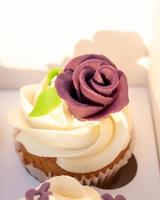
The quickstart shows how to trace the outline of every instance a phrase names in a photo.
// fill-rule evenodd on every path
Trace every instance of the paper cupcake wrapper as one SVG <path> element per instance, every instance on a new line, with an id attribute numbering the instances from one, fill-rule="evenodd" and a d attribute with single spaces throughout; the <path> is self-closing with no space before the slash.
<path id="1" fill-rule="evenodd" d="M 109 169 L 109 168 L 104 171 L 100 171 L 97 176 L 92 175 L 92 177 L 89 177 L 89 178 L 84 175 L 83 175 L 81 180 L 80 181 L 82 184 L 98 186 L 99 187 L 107 186 L 112 180 L 114 176 L 121 168 L 127 164 L 129 159 L 130 159 L 132 155 L 133 149 L 135 138 L 135 132 L 134 128 L 132 128 L 131 137 L 131 142 L 128 148 L 123 157 L 124 158 L 121 158 L 119 162 L 116 163 L 113 167 L 114 168 Z"/>
<path id="2" fill-rule="evenodd" d="M 128 149 L 124 155 L 124 156 L 119 162 L 114 165 L 112 169 L 109 169 L 109 168 L 104 171 L 99 171 L 98 175 L 96 176 L 93 175 L 90 177 L 89 178 L 84 175 L 83 175 L 81 180 L 79 181 L 83 184 L 88 185 L 92 185 L 100 187 L 107 186 L 112 180 L 114 176 L 122 167 L 128 163 L 128 161 L 132 154 L 131 145 L 130 145 Z"/>
<path id="3" fill-rule="evenodd" d="M 88 177 L 84 175 L 82 176 L 81 180 L 78 180 L 82 183 L 80 184 L 88 185 L 92 185 L 96 186 L 101 187 L 108 185 L 111 181 L 114 176 L 122 167 L 128 163 L 128 161 L 132 154 L 132 152 L 134 141 L 134 132 L 132 129 L 132 137 L 131 142 L 128 148 L 123 156 L 123 158 L 121 158 L 119 162 L 117 162 L 110 170 L 109 168 L 104 171 L 98 171 L 100 172 L 96 175 L 92 175 L 89 177 Z M 27 171 L 34 177 L 41 182 L 43 182 L 53 177 L 53 175 L 49 171 L 47 175 L 41 170 L 35 167 L 34 166 L 32 163 L 27 164 L 24 164 L 23 159 L 23 153 L 18 151 L 19 147 L 19 145 L 20 144 L 16 143 L 16 148 L 22 162 Z"/>

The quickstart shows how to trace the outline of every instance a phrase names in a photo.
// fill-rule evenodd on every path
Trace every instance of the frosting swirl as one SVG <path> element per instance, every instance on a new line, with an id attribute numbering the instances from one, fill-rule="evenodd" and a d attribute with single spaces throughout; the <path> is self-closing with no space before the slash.
<path id="1" fill-rule="evenodd" d="M 20 90 L 21 108 L 18 108 L 11 112 L 10 117 L 10 122 L 20 130 L 16 138 L 16 140 L 23 144 L 27 151 L 32 154 L 39 156 L 50 157 L 55 157 L 58 165 L 62 168 L 70 172 L 77 173 L 86 173 L 98 170 L 110 164 L 128 145 L 131 137 L 130 132 L 130 125 L 124 111 L 112 114 L 109 116 L 98 121 L 81 121 L 74 117 L 68 110 L 66 104 L 62 101 L 61 105 L 48 114 L 40 117 L 32 118 L 28 114 L 32 111 L 37 94 L 41 89 L 41 84 L 36 85 L 31 85 L 25 86 Z"/>
<path id="2" fill-rule="evenodd" d="M 26 200 L 34 200 L 32 199 L 41 200 L 39 199 L 46 200 L 91 200 L 95 199 L 98 200 L 102 200 L 101 197 L 98 192 L 90 187 L 81 185 L 77 180 L 71 177 L 67 176 L 56 176 L 58 177 L 54 177 L 48 181 L 42 184 L 39 188 L 35 189 L 31 189 L 26 192 L 25 197 Z"/>
<path id="3" fill-rule="evenodd" d="M 76 118 L 81 119 L 98 119 L 108 115 L 112 113 L 120 111 L 123 107 L 127 105 L 129 101 L 128 98 L 128 86 L 126 77 L 124 73 L 116 68 L 116 66 L 107 58 L 105 56 L 93 54 L 89 54 L 87 55 L 79 56 L 70 61 L 64 69 L 64 72 L 59 75 L 58 76 L 55 82 L 56 89 L 61 98 L 63 98 L 67 104 L 69 109 Z"/>
<path id="4" fill-rule="evenodd" d="M 31 189 L 26 192 L 25 196 L 25 200 L 34 200 L 32 199 L 41 200 L 94 200 L 127 200 L 121 195 L 117 195 L 115 198 L 111 196 L 111 195 L 107 193 L 101 196 L 100 195 L 97 191 L 92 188 L 88 186 L 84 186 L 80 184 L 77 180 L 69 176 L 56 176 L 58 177 L 54 177 L 40 185 L 41 186 L 36 189 Z"/>

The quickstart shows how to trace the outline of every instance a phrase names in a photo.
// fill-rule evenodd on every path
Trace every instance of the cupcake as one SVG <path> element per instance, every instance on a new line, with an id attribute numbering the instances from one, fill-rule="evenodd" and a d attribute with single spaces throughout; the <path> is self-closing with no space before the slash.
<path id="1" fill-rule="evenodd" d="M 121 71 L 105 56 L 93 54 L 79 56 L 72 59 L 63 69 L 55 67 L 49 71 L 40 84 L 30 85 L 25 86 L 20 89 L 20 96 L 21 106 L 10 112 L 10 121 L 16 129 L 15 139 L 17 151 L 25 167 L 29 173 L 42 182 L 54 176 L 65 175 L 69 175 L 88 185 L 93 185 L 101 187 L 110 185 L 112 178 L 120 168 L 126 164 L 131 155 L 132 125 L 128 112 L 128 86 L 125 74 Z"/>
<path id="2" fill-rule="evenodd" d="M 115 198 L 111 196 L 111 195 L 107 193 L 101 196 L 97 191 L 92 188 L 88 186 L 83 186 L 75 179 L 71 177 L 67 176 L 57 176 L 45 182 L 35 189 L 31 189 L 27 191 L 24 198 L 20 200 L 127 200 L 121 195 L 117 195 Z"/>

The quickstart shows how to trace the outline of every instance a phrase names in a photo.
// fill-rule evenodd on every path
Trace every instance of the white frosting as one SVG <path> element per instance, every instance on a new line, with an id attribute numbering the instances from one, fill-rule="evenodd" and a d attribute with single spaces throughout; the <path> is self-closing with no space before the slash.
<path id="1" fill-rule="evenodd" d="M 92 188 L 88 186 L 83 186 L 75 179 L 71 177 L 67 176 L 59 176 L 51 179 L 50 184 L 51 182 L 51 187 L 50 189 L 53 195 L 50 196 L 49 200 L 93 200 L 93 199 L 97 200 L 101 200 L 101 198 L 99 194 Z"/>
<path id="2" fill-rule="evenodd" d="M 71 177 L 67 176 L 58 176 L 51 178 L 48 182 L 50 183 L 50 187 L 49 190 L 51 193 L 50 197 L 49 195 L 49 200 L 101 200 L 101 197 L 97 191 L 92 188 L 88 186 L 84 186 L 80 184 L 77 180 Z M 34 197 L 34 200 L 37 200 L 37 197 Z M 21 200 L 25 200 L 25 197 L 24 199 Z"/>
<path id="3" fill-rule="evenodd" d="M 20 130 L 16 139 L 23 144 L 29 153 L 39 156 L 50 157 L 57 157 L 57 164 L 62 168 L 68 171 L 78 173 L 85 173 L 95 171 L 104 167 L 112 162 L 119 154 L 123 150 L 128 146 L 131 136 L 131 125 L 126 116 L 126 112 L 122 111 L 117 113 L 112 114 L 108 117 L 98 121 L 80 121 L 73 117 L 67 108 L 64 102 L 50 113 L 41 117 L 29 117 L 28 114 L 32 111 L 36 97 L 42 86 L 40 85 L 31 85 L 25 86 L 20 90 L 21 104 L 21 108 L 18 108 L 11 112 L 10 117 L 10 122 Z"/>

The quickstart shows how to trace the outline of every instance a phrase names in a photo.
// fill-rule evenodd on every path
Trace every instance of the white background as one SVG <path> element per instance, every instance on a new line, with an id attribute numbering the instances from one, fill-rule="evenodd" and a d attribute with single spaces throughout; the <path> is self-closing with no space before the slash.
<path id="1" fill-rule="evenodd" d="M 66 56 L 72 56 L 76 43 L 83 39 L 92 40 L 97 31 L 108 30 L 113 30 L 125 32 L 128 31 L 135 31 L 141 36 L 142 36 L 145 43 L 149 44 L 151 33 L 151 25 L 153 10 L 153 6 L 154 0 L 120 0 L 122 1 L 114 0 L 0 0 L 0 60 L 2 65 L 12 67 L 25 68 L 44 69 L 48 63 L 60 64 Z"/>

